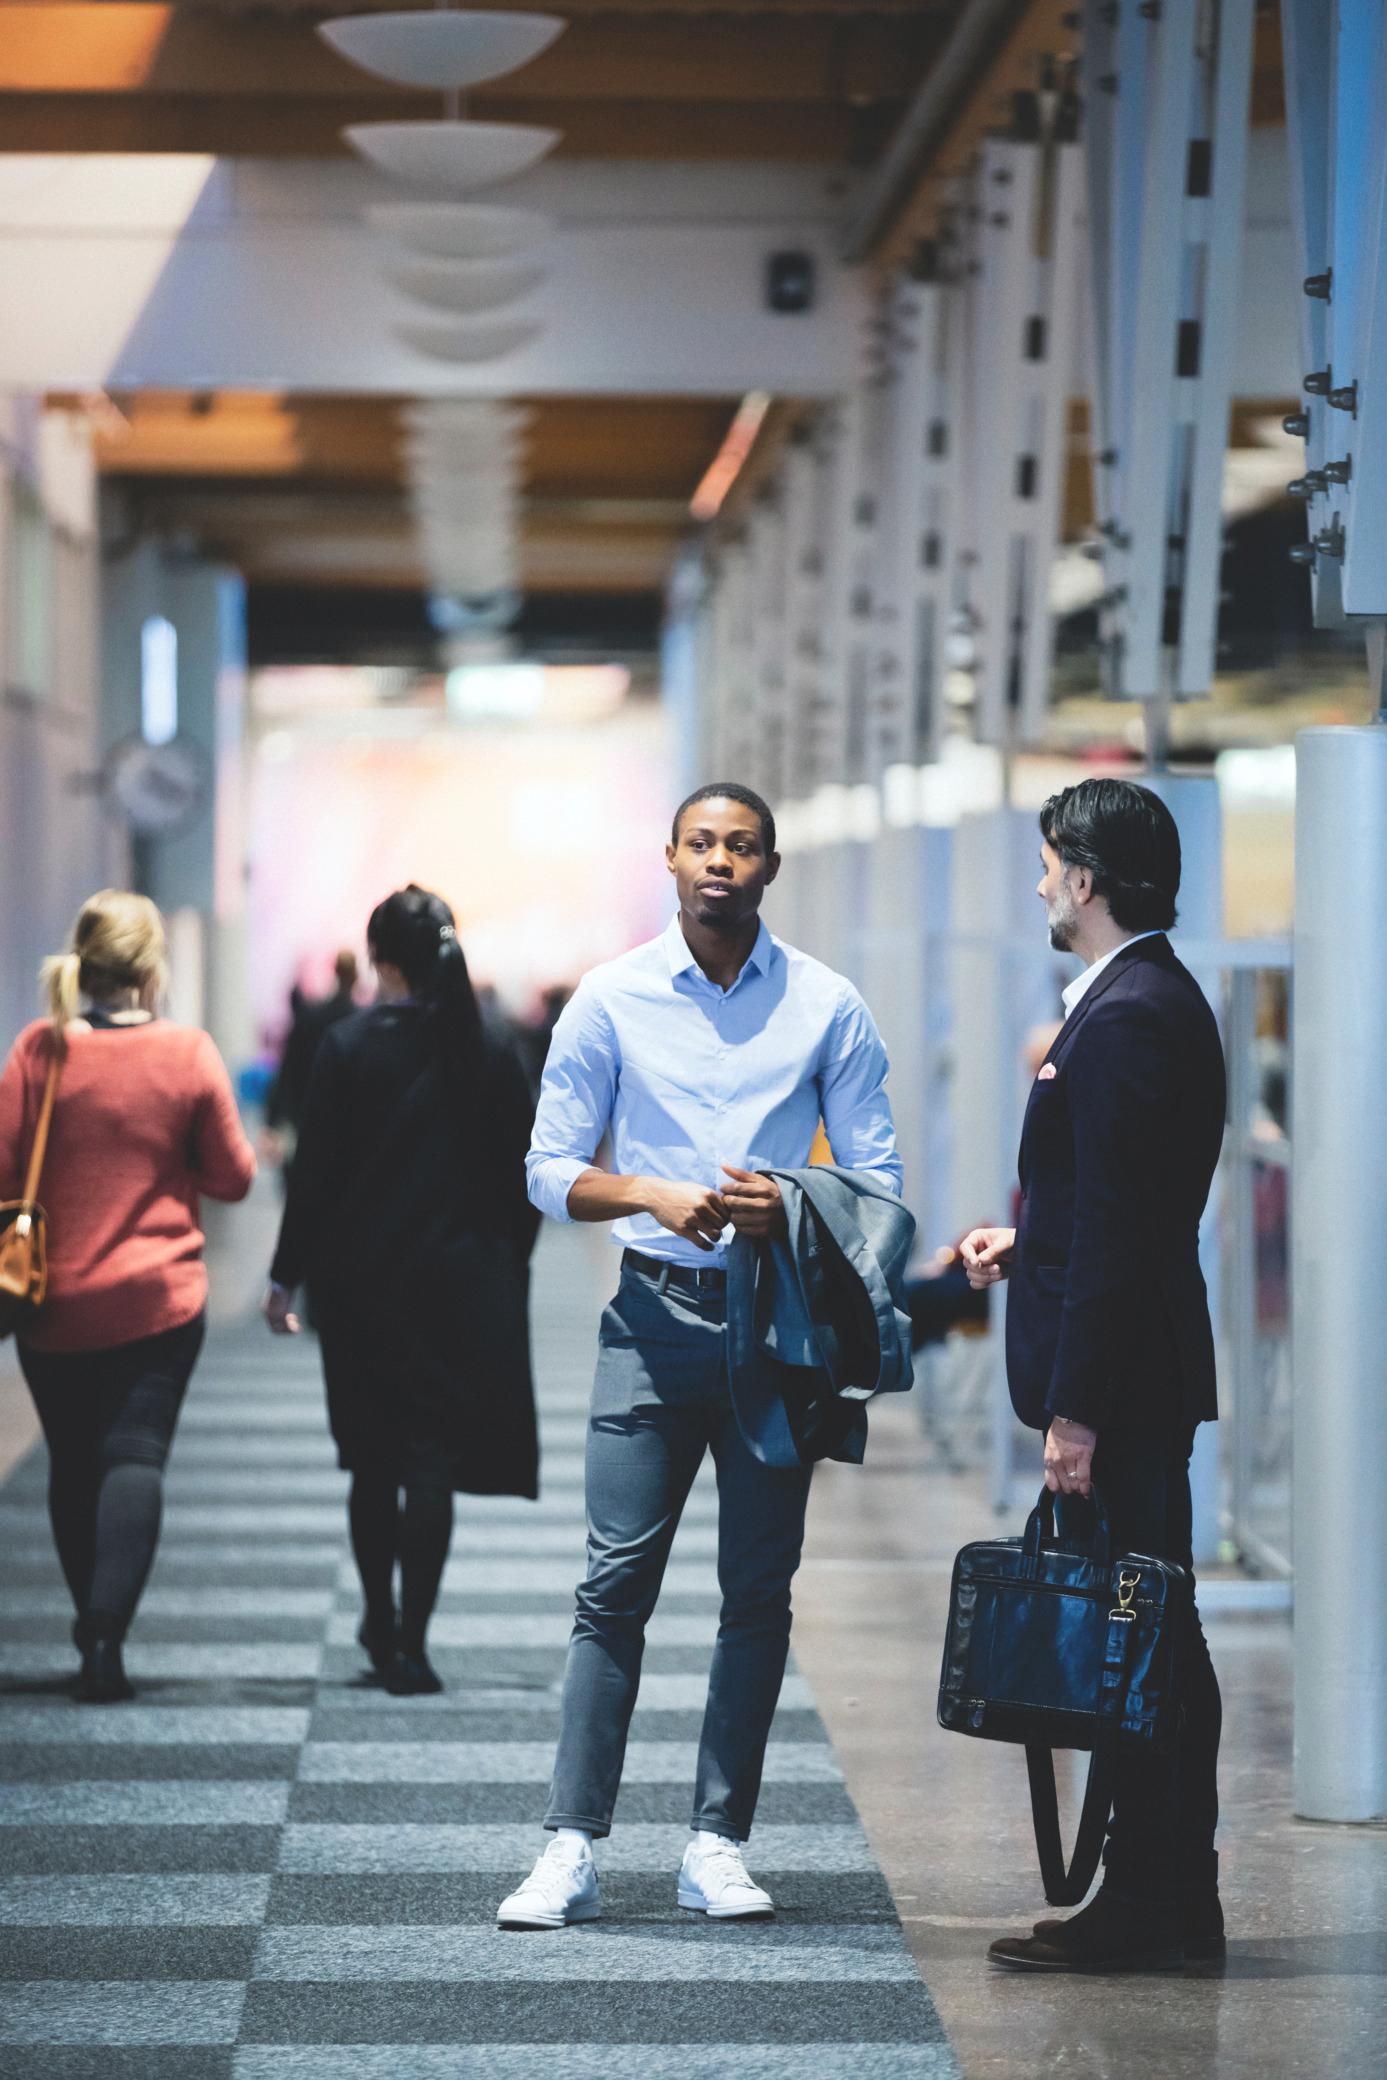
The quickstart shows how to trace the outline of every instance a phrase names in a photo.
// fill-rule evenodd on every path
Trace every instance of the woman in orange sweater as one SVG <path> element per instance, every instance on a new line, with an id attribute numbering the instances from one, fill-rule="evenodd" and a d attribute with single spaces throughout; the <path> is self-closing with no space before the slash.
<path id="1" fill-rule="evenodd" d="M 160 913 L 146 897 L 106 890 L 88 900 L 74 926 L 71 950 L 44 964 L 50 1014 L 21 1033 L 0 1076 L 0 1200 L 18 1197 L 54 1048 L 63 1064 L 39 1196 L 48 1216 L 49 1282 L 44 1306 L 22 1333 L 18 1355 L 50 1449 L 49 1509 L 58 1554 L 78 1613 L 73 1636 L 83 1659 L 76 1695 L 87 1702 L 116 1702 L 133 1696 L 120 1651 L 155 1554 L 161 1516 L 163 1471 L 184 1394 L 202 1342 L 207 1285 L 198 1196 L 237 1201 L 248 1192 L 256 1168 L 224 1065 L 208 1034 L 172 1025 L 157 1013 L 165 982 L 165 939 Z"/>

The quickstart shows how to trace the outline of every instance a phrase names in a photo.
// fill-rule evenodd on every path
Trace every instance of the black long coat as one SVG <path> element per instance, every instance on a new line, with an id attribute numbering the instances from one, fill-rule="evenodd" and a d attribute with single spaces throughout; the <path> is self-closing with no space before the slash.
<path id="1" fill-rule="evenodd" d="M 1106 1429 L 1186 1430 L 1217 1415 L 1213 1332 L 1198 1251 L 1200 1223 L 1221 1149 L 1225 1114 L 1225 1070 L 1217 1023 L 1203 993 L 1162 934 L 1125 945 L 1079 1001 L 1049 1051 L 1028 1101 L 1020 1154 L 1022 1201 L 1005 1314 L 1011 1399 L 1022 1421 L 1041 1429 L 1059 1414 Z"/>
<path id="2" fill-rule="evenodd" d="M 539 1222 L 526 1197 L 524 1167 L 534 1109 L 523 1070 L 510 1047 L 488 1036 L 480 1089 L 452 1088 L 437 1057 L 433 1012 L 414 1002 L 379 1005 L 334 1025 L 322 1041 L 311 1079 L 271 1276 L 284 1286 L 308 1285 L 321 1342 L 331 1427 L 344 1468 L 396 1467 L 402 1479 L 438 1481 L 462 1492 L 536 1496 L 538 1453 L 528 1334 L 528 1261 Z"/>

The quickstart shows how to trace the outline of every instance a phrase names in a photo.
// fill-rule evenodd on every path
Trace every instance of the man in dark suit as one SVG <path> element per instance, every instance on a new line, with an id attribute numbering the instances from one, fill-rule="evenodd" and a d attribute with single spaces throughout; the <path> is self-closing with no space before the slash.
<path id="1" fill-rule="evenodd" d="M 1216 1022 L 1205 998 L 1168 943 L 1180 878 L 1180 838 L 1168 808 L 1150 791 L 1119 780 L 1088 780 L 1048 800 L 1041 815 L 1044 899 L 1052 946 L 1084 957 L 1086 971 L 1064 991 L 1066 1018 L 1041 1067 L 1028 1102 L 1020 1152 L 1021 1208 L 1017 1229 L 976 1229 L 961 1246 L 971 1283 L 980 1290 L 1008 1276 L 1007 1359 L 1011 1397 L 1022 1422 L 1045 1432 L 1045 1483 L 1053 1492 L 1088 1496 L 1096 1483 L 1109 1511 L 1115 1553 L 1142 1551 L 1192 1568 L 1189 1462 L 1196 1425 L 1217 1416 L 1213 1335 L 1198 1254 L 1199 1226 L 1219 1155 L 1225 1116 L 1225 1066 Z M 1214 1842 L 1220 1697 L 1206 1643 L 1192 1607 L 1180 1679 L 1185 1721 L 1174 1755 L 1121 1758 L 1101 1889 L 1079 1915 L 991 1945 L 992 1961 L 1013 1968 L 1072 1970 L 1165 1968 L 1224 1953 Z"/>

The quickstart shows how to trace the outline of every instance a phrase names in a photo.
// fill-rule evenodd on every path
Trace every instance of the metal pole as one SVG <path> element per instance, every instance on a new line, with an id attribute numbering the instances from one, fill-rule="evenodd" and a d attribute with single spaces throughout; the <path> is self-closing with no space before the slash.
<path id="1" fill-rule="evenodd" d="M 1387 1018 L 1387 730 L 1380 728 L 1311 729 L 1298 738 L 1297 875 L 1295 943 L 1296 1011 L 1293 1047 L 1293 1331 L 1295 1396 L 1293 1525 L 1296 1574 L 1294 1640 L 1295 1807 L 1304 1818 L 1362 1822 L 1387 1817 L 1387 1286 L 1375 1262 L 1375 1240 L 1387 1226 L 1387 1082 L 1381 1065 Z"/>

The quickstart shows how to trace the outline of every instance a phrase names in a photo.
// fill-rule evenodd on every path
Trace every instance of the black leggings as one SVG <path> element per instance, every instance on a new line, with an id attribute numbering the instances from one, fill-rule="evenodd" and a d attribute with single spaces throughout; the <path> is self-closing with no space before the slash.
<path id="1" fill-rule="evenodd" d="M 357 1471 L 353 1476 L 349 1502 L 351 1537 L 371 1626 L 384 1630 L 393 1623 L 395 1565 L 399 1561 L 401 1580 L 401 1646 L 406 1654 L 421 1656 L 447 1557 L 453 1526 L 453 1495 L 450 1487 L 401 1481 L 395 1474 Z"/>
<path id="2" fill-rule="evenodd" d="M 42 1424 L 50 1455 L 49 1509 L 58 1555 L 78 1614 L 80 1643 L 97 1638 L 124 1639 L 155 1555 L 161 1521 L 163 1472 L 182 1401 L 204 1337 L 202 1315 L 163 1334 L 102 1350 L 77 1353 L 47 1353 L 20 1346 L 19 1359 Z"/>

